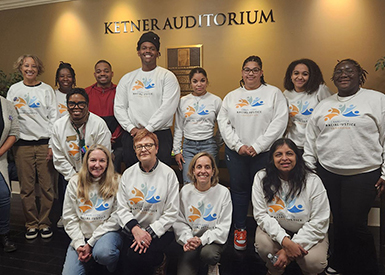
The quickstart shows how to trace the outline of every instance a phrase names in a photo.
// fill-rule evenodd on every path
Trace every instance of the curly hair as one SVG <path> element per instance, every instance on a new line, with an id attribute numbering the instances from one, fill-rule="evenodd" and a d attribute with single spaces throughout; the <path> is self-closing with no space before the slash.
<path id="1" fill-rule="evenodd" d="M 316 92 L 318 90 L 320 85 L 324 83 L 324 81 L 322 73 L 318 65 L 312 60 L 304 58 L 305 59 L 294 60 L 296 61 L 291 62 L 286 71 L 286 73 L 284 79 L 284 85 L 285 89 L 289 91 L 294 90 L 294 85 L 291 79 L 291 77 L 295 68 L 298 64 L 303 64 L 308 67 L 309 73 L 309 78 L 306 84 L 305 85 L 305 91 L 309 94 Z"/>
<path id="2" fill-rule="evenodd" d="M 14 69 L 20 71 L 18 72 L 22 73 L 21 68 L 22 64 L 23 66 L 24 59 L 29 57 L 33 59 L 38 69 L 37 75 L 41 75 L 44 71 L 44 67 L 43 63 L 38 56 L 29 54 L 24 54 L 26 55 L 19 56 L 17 60 L 14 64 Z"/>

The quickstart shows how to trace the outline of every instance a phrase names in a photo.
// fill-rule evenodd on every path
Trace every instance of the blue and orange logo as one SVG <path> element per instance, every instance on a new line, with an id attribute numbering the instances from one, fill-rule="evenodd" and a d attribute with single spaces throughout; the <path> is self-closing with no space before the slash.
<path id="1" fill-rule="evenodd" d="M 145 201 L 151 204 L 154 204 L 160 202 L 161 200 L 160 196 L 156 195 L 155 194 L 157 189 L 153 186 L 151 186 L 148 190 L 147 187 L 143 183 L 140 191 L 139 189 L 135 188 L 130 192 L 134 195 L 134 197 L 129 199 L 129 203 L 131 206 L 137 204 L 137 203 Z"/>
<path id="2" fill-rule="evenodd" d="M 284 201 L 280 198 L 277 196 L 275 196 L 268 206 L 268 211 L 271 213 L 277 213 L 277 212 L 286 208 L 291 213 L 299 213 L 303 211 L 304 211 L 303 207 L 301 204 L 295 205 L 296 199 L 294 199 L 289 203 L 286 205 Z"/>
<path id="3" fill-rule="evenodd" d="M 14 106 L 18 109 L 20 109 L 22 107 L 27 106 L 31 108 L 38 108 L 42 105 L 41 104 L 38 100 L 36 96 L 34 96 L 31 98 L 29 98 L 29 94 L 28 96 L 27 94 L 25 99 L 21 97 L 16 97 L 13 99 L 14 103 Z"/>
<path id="4" fill-rule="evenodd" d="M 191 205 L 189 208 L 190 213 L 192 214 L 188 216 L 189 223 L 190 222 L 195 222 L 197 219 L 202 218 L 206 221 L 212 221 L 217 219 L 217 214 L 215 213 L 211 213 L 213 208 L 210 203 L 205 206 L 203 203 L 197 207 L 195 207 Z"/>
<path id="5" fill-rule="evenodd" d="M 236 104 L 236 108 L 242 108 L 246 106 L 257 107 L 255 106 L 260 106 L 264 104 L 264 101 L 257 97 L 253 99 L 252 97 L 247 97 L 247 99 L 240 99 L 238 104 Z"/>
<path id="6" fill-rule="evenodd" d="M 135 84 L 132 90 L 136 90 L 143 89 L 143 88 L 149 90 L 147 89 L 151 89 L 155 87 L 155 84 L 150 82 L 152 82 L 152 79 L 143 78 L 142 81 L 138 80 L 135 81 Z"/>
<path id="7" fill-rule="evenodd" d="M 353 110 L 357 107 L 353 105 L 349 105 L 347 108 L 345 104 L 343 105 L 341 105 L 337 108 L 332 108 L 328 110 L 329 114 L 325 115 L 324 120 L 326 121 L 330 120 L 335 117 L 341 115 L 345 117 L 355 117 L 359 116 L 359 111 L 357 110 Z"/>
<path id="8" fill-rule="evenodd" d="M 74 142 L 70 142 L 70 145 L 69 143 L 70 150 L 67 152 L 72 156 L 74 156 L 78 154 L 79 152 L 79 146 Z"/>
<path id="9" fill-rule="evenodd" d="M 187 112 L 185 112 L 185 118 L 189 117 L 194 114 L 197 113 L 199 115 L 208 115 L 209 113 L 210 112 L 206 109 L 204 104 L 198 105 L 200 104 L 196 103 L 192 105 L 194 106 L 193 107 L 189 106 L 187 108 Z"/>
<path id="10" fill-rule="evenodd" d="M 67 111 L 67 107 L 64 105 L 60 103 L 58 105 L 59 113 L 62 114 L 66 112 Z"/>
<path id="11" fill-rule="evenodd" d="M 302 101 L 298 101 L 297 104 L 298 105 L 291 104 L 289 108 L 290 110 L 290 117 L 293 117 L 297 115 L 297 114 L 301 114 L 306 116 L 311 115 L 314 109 L 312 108 L 308 108 L 309 106 L 309 102 L 307 101 L 304 102 L 306 103 L 302 103 Z"/>
<path id="12" fill-rule="evenodd" d="M 80 212 L 85 213 L 90 210 L 94 208 L 97 211 L 104 211 L 110 208 L 110 204 L 106 202 L 95 194 L 93 194 L 93 196 L 88 200 L 80 199 L 80 203 L 79 208 Z"/>

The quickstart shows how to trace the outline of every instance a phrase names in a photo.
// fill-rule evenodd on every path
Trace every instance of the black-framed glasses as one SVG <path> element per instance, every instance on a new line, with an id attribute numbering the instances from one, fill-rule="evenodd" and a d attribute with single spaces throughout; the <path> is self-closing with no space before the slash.
<path id="1" fill-rule="evenodd" d="M 87 107 L 87 102 L 85 101 L 73 102 L 75 101 L 68 101 L 67 106 L 68 108 L 72 109 L 76 108 L 76 106 L 81 109 L 83 109 Z"/>
<path id="2" fill-rule="evenodd" d="M 256 67 L 256 68 L 251 69 L 246 67 L 247 68 L 243 68 L 243 72 L 246 74 L 249 74 L 251 71 L 253 74 L 257 74 L 260 70 L 261 72 L 261 69 Z"/>
<path id="3" fill-rule="evenodd" d="M 147 143 L 149 144 L 142 144 L 134 146 L 134 150 L 139 151 L 141 151 L 144 147 L 147 150 L 149 150 L 156 144 L 152 143 Z"/>

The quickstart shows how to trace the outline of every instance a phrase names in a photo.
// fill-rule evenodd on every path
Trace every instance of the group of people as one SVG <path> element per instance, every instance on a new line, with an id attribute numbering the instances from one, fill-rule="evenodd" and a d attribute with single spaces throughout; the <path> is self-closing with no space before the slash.
<path id="1" fill-rule="evenodd" d="M 385 97 L 382 93 L 362 88 L 368 74 L 355 60 L 344 59 L 335 66 L 332 79 L 339 92 L 333 96 L 326 86 L 319 66 L 310 59 L 295 60 L 288 66 L 284 80 L 284 94 L 276 87 L 266 83 L 260 56 L 250 56 L 242 63 L 240 87 L 228 93 L 223 100 L 208 91 L 208 76 L 204 68 L 193 68 L 189 75 L 192 93 L 180 99 L 180 87 L 174 74 L 156 64 L 160 52 L 160 37 L 152 32 L 147 32 L 140 37 L 136 48 L 142 67 L 124 75 L 116 87 L 112 82 L 113 73 L 111 64 L 103 59 L 95 64 L 96 83 L 85 89 L 76 87 L 75 71 L 69 63 L 60 62 L 55 79 L 56 91 L 36 78 L 45 70 L 39 57 L 31 55 L 20 56 L 15 66 L 23 75 L 24 80 L 11 86 L 6 99 L 1 98 L 0 127 L 3 131 L 0 140 L 0 237 L 6 253 L 17 249 L 9 237 L 10 190 L 7 169 L 6 153 L 12 146 L 20 183 L 27 239 L 52 237 L 49 216 L 54 198 L 54 181 L 58 182 L 59 200 L 63 210 L 58 226 L 62 225 L 72 241 L 68 249 L 62 274 L 85 274 L 94 260 L 112 273 L 117 269 L 119 258 L 125 257 L 120 268 L 131 274 L 149 274 L 164 269 L 166 262 L 165 249 L 175 239 L 183 250 L 178 267 L 178 274 L 197 274 L 200 265 L 208 265 L 208 274 L 219 274 L 220 256 L 226 247 L 231 224 L 234 228 L 233 247 L 239 251 L 247 248 L 246 218 L 251 200 L 257 226 L 254 248 L 265 263 L 269 274 L 282 274 L 291 261 L 296 261 L 304 274 L 319 274 L 325 269 L 327 274 L 377 274 L 376 254 L 373 239 L 367 227 L 367 217 L 376 195 L 385 190 L 384 144 L 385 140 Z M 218 183 L 218 149 L 225 142 L 225 158 L 230 177 L 230 191 Z M 183 171 L 183 186 L 181 190 L 175 173 L 171 168 L 173 150 L 178 168 Z M 328 234 L 330 210 L 333 216 L 334 234 L 333 247 L 329 248 Z M 39 210 L 35 202 L 35 183 L 41 188 Z M 127 168 L 120 177 L 122 160 Z M 175 114 L 174 135 L 170 132 Z"/>

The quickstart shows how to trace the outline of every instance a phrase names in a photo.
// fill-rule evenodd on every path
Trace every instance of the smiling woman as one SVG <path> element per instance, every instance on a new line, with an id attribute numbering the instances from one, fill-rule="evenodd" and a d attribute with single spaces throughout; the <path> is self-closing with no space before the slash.
<path id="1" fill-rule="evenodd" d="M 385 188 L 385 165 L 383 156 L 385 140 L 385 119 L 384 115 L 385 105 L 385 95 L 379 92 L 360 87 L 365 81 L 367 72 L 360 65 L 357 61 L 350 59 L 341 60 L 335 67 L 332 79 L 339 92 L 320 102 L 310 118 L 306 131 L 306 138 L 304 158 L 311 167 L 316 169 L 327 190 L 333 215 L 334 231 L 334 248 L 330 260 L 330 269 L 345 274 L 377 274 L 376 252 L 372 236 L 367 226 L 367 217 L 377 194 L 381 194 Z"/>
<path id="2" fill-rule="evenodd" d="M 295 143 L 289 139 L 282 138 L 273 143 L 269 155 L 269 161 L 266 168 L 258 172 L 255 176 L 252 193 L 253 213 L 258 226 L 255 237 L 255 247 L 259 255 L 265 262 L 270 274 L 282 274 L 289 263 L 293 260 L 297 262 L 304 274 L 319 274 L 326 268 L 328 244 L 327 233 L 329 225 L 328 221 L 330 213 L 328 200 L 326 192 L 319 177 L 306 166 L 299 150 Z M 272 262 L 269 258 L 269 254 L 277 256 L 277 262 Z"/>

